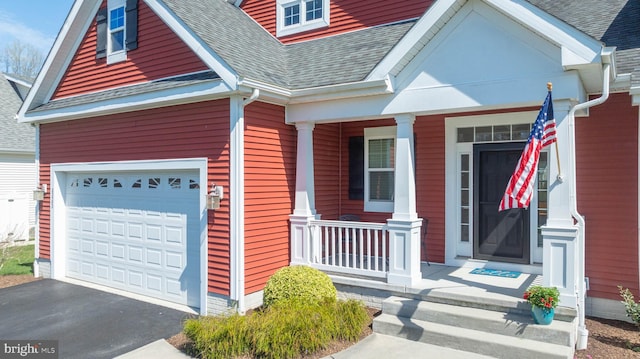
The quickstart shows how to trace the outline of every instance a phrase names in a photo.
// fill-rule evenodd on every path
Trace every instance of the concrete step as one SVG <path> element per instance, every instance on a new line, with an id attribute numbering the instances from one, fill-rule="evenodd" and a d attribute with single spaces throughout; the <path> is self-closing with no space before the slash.
<path id="1" fill-rule="evenodd" d="M 566 359 L 573 357 L 573 348 L 568 346 L 549 343 L 506 335 L 497 334 L 479 330 L 470 329 L 463 327 L 437 323 L 411 318 L 388 314 L 384 313 L 374 319 L 373 328 L 374 332 L 386 335 L 391 335 L 415 341 L 499 358 L 515 358 L 528 359 L 549 358 Z M 463 322 L 458 324 L 463 326 L 467 324 Z"/>
<path id="2" fill-rule="evenodd" d="M 491 295 L 487 293 L 484 295 L 477 295 L 445 289 L 436 289 L 424 293 L 411 295 L 411 299 L 430 302 L 453 305 L 460 307 L 469 307 L 513 314 L 530 315 L 531 307 L 526 301 L 520 298 L 500 295 Z M 562 321 L 573 322 L 577 316 L 577 310 L 565 307 L 557 307 L 555 310 L 554 321 Z"/>
<path id="3" fill-rule="evenodd" d="M 555 320 L 548 326 L 535 325 L 530 312 L 523 314 L 518 312 L 498 311 L 416 300 L 393 296 L 383 301 L 383 314 L 427 322 L 475 330 L 523 339 L 533 340 L 572 347 L 575 343 L 575 320 L 570 322 Z"/>

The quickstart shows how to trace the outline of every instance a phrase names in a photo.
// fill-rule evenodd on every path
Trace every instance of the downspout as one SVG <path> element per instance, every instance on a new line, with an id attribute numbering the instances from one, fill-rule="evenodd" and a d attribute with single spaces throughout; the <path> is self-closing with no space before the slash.
<path id="1" fill-rule="evenodd" d="M 240 230 L 237 236 L 236 259 L 236 272 L 238 276 L 237 291 L 236 290 L 238 308 L 237 309 L 238 313 L 243 314 L 246 312 L 245 303 L 245 245 L 244 222 L 244 170 L 244 147 L 245 107 L 257 100 L 260 94 L 259 89 L 254 88 L 250 97 L 243 100 L 241 104 L 238 123 L 239 127 L 238 130 L 243 132 L 242 140 L 238 145 L 242 147 L 241 155 L 239 159 L 241 166 L 236 170 L 239 174 L 238 183 L 235 185 L 240 187 L 242 192 L 241 197 L 237 199 L 240 207 L 238 211 L 233 214 L 242 217 L 237 219 L 238 226 Z"/>
<path id="2" fill-rule="evenodd" d="M 569 123 L 569 145 L 570 149 L 569 154 L 569 162 L 571 176 L 570 201 L 570 211 L 573 218 L 577 221 L 578 227 L 578 243 L 577 247 L 578 253 L 577 283 L 576 294 L 578 298 L 578 334 L 576 346 L 577 350 L 583 350 L 587 348 L 588 332 L 585 323 L 585 304 L 586 290 L 585 267 L 585 219 L 578 211 L 577 202 L 576 163 L 575 130 L 575 112 L 586 109 L 601 104 L 607 100 L 609 96 L 609 90 L 611 67 L 611 59 L 612 53 L 607 52 L 606 56 L 602 53 L 603 69 L 603 85 L 601 97 L 582 103 L 578 104 L 571 109 L 568 115 Z"/>
<path id="3" fill-rule="evenodd" d="M 41 276 L 39 268 L 39 259 L 40 231 L 40 220 L 39 218 L 41 201 L 35 201 L 35 222 L 34 235 L 35 239 L 34 250 L 34 277 L 38 278 Z M 34 124 L 35 130 L 35 179 L 36 187 L 40 187 L 40 124 Z"/>

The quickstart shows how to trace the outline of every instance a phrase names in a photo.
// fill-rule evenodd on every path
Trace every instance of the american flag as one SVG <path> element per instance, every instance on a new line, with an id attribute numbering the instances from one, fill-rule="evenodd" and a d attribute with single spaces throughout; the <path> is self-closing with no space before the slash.
<path id="1" fill-rule="evenodd" d="M 556 129 L 553 111 L 552 96 L 551 91 L 549 91 L 530 133 L 528 140 L 514 172 L 510 179 L 502 199 L 499 206 L 499 211 L 515 208 L 527 208 L 531 200 L 534 187 L 536 180 L 540 150 L 556 141 Z"/>

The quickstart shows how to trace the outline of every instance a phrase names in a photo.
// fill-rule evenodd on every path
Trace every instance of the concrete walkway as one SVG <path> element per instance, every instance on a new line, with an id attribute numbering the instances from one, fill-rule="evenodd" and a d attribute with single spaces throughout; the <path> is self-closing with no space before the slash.
<path id="1" fill-rule="evenodd" d="M 490 359 L 492 357 L 446 348 L 399 338 L 391 336 L 374 333 L 363 340 L 341 352 L 328 356 L 322 359 L 358 359 L 362 358 L 373 359 L 406 358 L 413 358 L 418 359 L 422 358 L 473 359 Z M 116 357 L 116 359 L 143 359 L 152 358 L 175 359 L 186 359 L 190 357 L 181 352 L 164 340 L 158 340 L 135 350 L 129 353 Z"/>

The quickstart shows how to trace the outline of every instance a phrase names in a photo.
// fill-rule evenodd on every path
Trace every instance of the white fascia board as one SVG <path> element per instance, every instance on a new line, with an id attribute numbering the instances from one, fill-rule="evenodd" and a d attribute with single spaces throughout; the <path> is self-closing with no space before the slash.
<path id="1" fill-rule="evenodd" d="M 640 105 L 640 86 L 636 87 L 632 87 L 629 91 L 629 93 L 632 97 L 632 104 L 636 106 Z"/>
<path id="2" fill-rule="evenodd" d="M 78 48 L 90 26 L 101 4 L 101 1 L 95 0 L 80 0 L 75 1 L 51 49 L 26 98 L 18 112 L 18 117 L 22 118 L 28 110 L 47 102 L 53 95 L 58 84 L 64 75 L 65 70 L 72 60 Z"/>
<path id="3" fill-rule="evenodd" d="M 201 39 L 178 17 L 163 3 L 157 0 L 144 0 L 147 4 L 178 36 L 208 67 L 216 72 L 227 84 L 231 89 L 236 89 L 238 85 L 238 75 L 232 68 Z"/>
<path id="4" fill-rule="evenodd" d="M 344 98 L 328 102 L 317 102 L 301 104 L 291 104 L 287 107 L 286 123 L 291 124 L 299 122 L 312 122 L 316 123 L 364 120 L 393 117 L 398 114 L 407 113 L 422 115 L 439 114 L 539 106 L 540 100 L 539 92 L 540 82 L 539 75 L 479 83 L 469 83 L 446 86 L 425 87 L 396 92 L 392 94 L 354 98 L 348 99 Z M 579 79 L 578 71 L 570 71 L 558 73 L 548 78 L 555 85 L 554 98 L 581 101 L 585 99 L 586 95 Z"/>
<path id="5" fill-rule="evenodd" d="M 390 94 L 394 92 L 393 79 L 389 76 L 385 76 L 384 78 L 377 80 L 364 81 L 348 83 L 304 89 L 292 90 L 290 104 L 297 104 L 340 99 L 369 96 L 385 94 Z"/>
<path id="6" fill-rule="evenodd" d="M 238 84 L 238 90 L 250 94 L 252 89 L 256 88 L 261 90 L 260 100 L 268 99 L 273 102 L 284 105 L 289 104 L 298 104 L 322 101 L 326 101 L 349 98 L 369 96 L 384 94 L 389 94 L 394 92 L 394 78 L 388 76 L 379 80 L 362 81 L 301 89 L 292 90 L 258 81 L 242 78 Z"/>
<path id="7" fill-rule="evenodd" d="M 153 108 L 183 104 L 228 97 L 232 90 L 221 80 L 213 82 L 210 82 L 159 91 L 138 94 L 120 98 L 90 103 L 45 111 L 40 111 L 29 113 L 19 119 L 19 122 L 26 123 L 37 123 L 63 121 L 86 118 L 117 113 L 128 112 Z"/>
<path id="8" fill-rule="evenodd" d="M 7 80 L 8 80 L 15 83 L 17 85 L 22 86 L 27 88 L 31 88 L 32 86 L 32 84 L 22 80 L 15 77 L 10 74 L 3 73 L 3 74 Z"/>
<path id="9" fill-rule="evenodd" d="M 601 61 L 600 57 L 603 46 L 601 42 L 596 40 L 562 21 L 543 11 L 523 0 L 482 0 L 493 8 L 518 22 L 552 43 L 556 44 L 563 49 L 563 66 L 569 67 L 583 64 L 587 64 Z"/>

